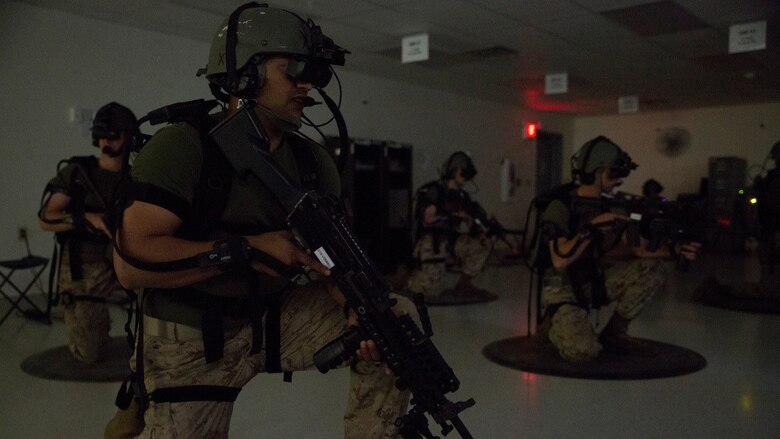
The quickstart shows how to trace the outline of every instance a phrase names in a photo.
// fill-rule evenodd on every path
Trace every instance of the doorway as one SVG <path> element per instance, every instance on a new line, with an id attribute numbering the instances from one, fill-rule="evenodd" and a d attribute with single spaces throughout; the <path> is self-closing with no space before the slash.
<path id="1" fill-rule="evenodd" d="M 562 149 L 563 147 L 562 134 L 544 131 L 539 131 L 536 140 L 536 171 L 535 194 L 538 195 L 547 191 L 561 184 L 562 180 Z"/>

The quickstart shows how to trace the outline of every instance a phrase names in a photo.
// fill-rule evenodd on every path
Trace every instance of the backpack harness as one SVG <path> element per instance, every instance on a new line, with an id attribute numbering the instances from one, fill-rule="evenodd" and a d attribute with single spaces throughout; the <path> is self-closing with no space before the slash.
<path id="1" fill-rule="evenodd" d="M 92 178 L 92 173 L 98 166 L 97 158 L 93 156 L 75 156 L 58 162 L 57 169 L 58 173 L 65 165 L 74 165 L 75 169 L 70 178 L 68 186 L 69 190 L 67 194 L 71 199 L 68 205 L 68 212 L 72 217 L 65 219 L 51 220 L 45 218 L 44 211 L 52 194 L 63 191 L 48 183 L 42 194 L 38 216 L 41 221 L 50 224 L 74 224 L 74 229 L 55 233 L 55 241 L 51 260 L 53 264 L 49 274 L 49 290 L 54 291 L 53 306 L 61 301 L 66 306 L 78 302 L 106 303 L 106 298 L 101 296 L 83 295 L 75 295 L 70 291 L 59 291 L 59 285 L 55 280 L 61 266 L 63 253 L 60 247 L 67 246 L 69 257 L 69 268 L 72 280 L 77 281 L 83 279 L 83 263 L 81 250 L 83 242 L 88 242 L 105 245 L 110 244 L 110 239 L 92 229 L 91 224 L 83 218 L 86 212 L 85 200 L 88 193 L 92 193 L 106 214 L 110 213 L 110 208 L 99 192 Z"/>
<path id="2" fill-rule="evenodd" d="M 586 310 L 600 307 L 607 303 L 606 281 L 603 269 L 598 265 L 597 258 L 601 250 L 601 236 L 589 223 L 579 224 L 571 193 L 578 187 L 573 183 L 568 183 L 554 188 L 532 200 L 526 218 L 526 227 L 528 227 L 531 211 L 537 209 L 534 233 L 526 236 L 532 236 L 530 247 L 536 247 L 536 260 L 526 262 L 532 273 L 530 284 L 533 292 L 533 274 L 537 276 L 536 305 L 537 325 L 542 319 L 550 318 L 564 305 L 576 306 Z M 563 232 L 557 224 L 547 221 L 541 221 L 541 216 L 548 206 L 555 200 L 561 201 L 569 212 L 568 237 L 572 237 L 572 231 L 586 228 L 596 242 L 591 243 L 594 252 L 593 257 L 578 259 L 566 267 L 566 275 L 571 279 L 569 283 L 576 298 L 574 302 L 562 302 L 549 305 L 543 315 L 541 308 L 541 296 L 544 285 L 545 272 L 553 266 L 548 241 L 553 240 L 553 251 L 558 252 L 557 239 Z M 530 334 L 530 329 L 532 302 L 534 294 L 530 293 L 528 301 L 528 321 Z M 579 241 L 571 250 L 559 256 L 568 257 L 577 251 L 583 241 Z M 534 252 L 524 250 L 524 254 L 530 254 Z"/>
<path id="3" fill-rule="evenodd" d="M 198 129 L 203 153 L 201 172 L 191 207 L 182 199 L 150 184 L 128 181 L 122 188 L 120 211 L 117 217 L 117 229 L 121 228 L 122 212 L 134 200 L 148 202 L 165 208 L 184 220 L 176 233 L 177 237 L 190 240 L 213 239 L 216 231 L 234 234 L 224 241 L 226 254 L 232 256 L 239 265 L 247 265 L 250 259 L 257 260 L 282 274 L 291 274 L 291 269 L 266 253 L 251 248 L 236 235 L 269 232 L 280 228 L 242 229 L 222 223 L 221 217 L 226 206 L 235 172 L 208 132 L 217 124 L 207 113 L 214 106 L 208 102 L 185 116 L 167 118 L 166 122 L 185 122 Z M 248 275 L 250 295 L 243 297 L 224 297 L 210 294 L 185 287 L 167 291 L 187 291 L 178 298 L 186 297 L 187 303 L 205 305 L 198 307 L 203 310 L 201 325 L 206 362 L 211 363 L 223 357 L 225 331 L 222 317 L 241 319 L 249 318 L 252 329 L 252 354 L 260 352 L 263 344 L 263 329 L 262 319 L 265 314 L 266 352 L 266 370 L 271 373 L 282 372 L 280 362 L 280 320 L 281 296 L 289 286 L 276 294 L 260 295 L 257 276 Z M 128 340 L 135 338 L 135 371 L 122 383 L 116 398 L 116 405 L 125 411 L 135 397 L 143 414 L 150 401 L 158 403 L 170 402 L 207 401 L 233 402 L 242 388 L 222 386 L 199 385 L 159 388 L 147 393 L 144 383 L 143 360 L 143 298 L 156 289 L 146 289 L 141 300 L 136 300 L 136 336 L 128 335 Z M 308 189 L 315 190 L 320 189 L 316 157 L 311 143 L 294 134 L 285 137 L 293 153 L 302 183 Z M 207 265 L 202 255 L 166 262 L 149 262 L 134 258 L 115 245 L 116 252 L 131 265 L 146 271 L 173 271 Z M 284 381 L 291 381 L 291 372 L 284 372 Z M 246 250 L 246 259 L 234 258 Z M 238 268 L 251 271 L 248 266 Z"/>
<path id="4" fill-rule="evenodd" d="M 440 180 L 434 180 L 423 185 L 416 192 L 415 210 L 414 215 L 416 220 L 415 241 L 419 240 L 424 235 L 432 235 L 434 251 L 438 254 L 442 237 L 447 238 L 449 252 L 452 252 L 454 245 L 454 238 L 457 234 L 454 224 L 450 216 L 434 225 L 424 225 L 424 209 L 433 204 L 436 208 L 437 212 L 444 213 L 460 210 L 468 199 L 467 195 L 463 198 L 464 192 L 446 188 Z M 445 262 L 447 258 L 433 258 L 418 262 L 418 264 L 432 264 Z"/>

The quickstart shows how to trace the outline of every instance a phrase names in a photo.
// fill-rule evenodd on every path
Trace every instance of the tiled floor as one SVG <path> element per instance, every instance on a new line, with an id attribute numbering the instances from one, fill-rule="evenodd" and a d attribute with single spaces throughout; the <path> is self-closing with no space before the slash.
<path id="1" fill-rule="evenodd" d="M 633 334 L 687 347 L 705 355 L 709 366 L 693 374 L 674 378 L 628 381 L 594 381 L 528 374 L 491 363 L 480 354 L 483 346 L 498 339 L 524 334 L 527 273 L 522 267 L 489 267 L 478 283 L 500 294 L 500 300 L 489 304 L 432 308 L 430 312 L 436 334 L 433 339 L 462 382 L 461 390 L 453 396 L 462 399 L 473 397 L 478 403 L 461 415 L 475 438 L 780 438 L 780 315 L 751 314 L 706 307 L 690 301 L 691 291 L 708 272 L 737 281 L 741 276 L 743 260 L 721 255 L 705 255 L 688 273 L 675 273 L 666 286 L 631 327 Z M 64 343 L 61 320 L 50 327 L 13 315 L 0 329 L 0 438 L 101 438 L 104 424 L 113 414 L 113 399 L 119 384 L 106 384 L 48 381 L 28 376 L 18 366 L 27 355 Z M 336 438 L 342 436 L 341 419 L 344 407 L 347 372 L 341 369 L 323 376 L 317 372 L 296 373 L 290 385 L 275 375 L 256 377 L 240 394 L 233 413 L 231 438 Z M 123 317 L 119 308 L 114 310 L 114 332 L 120 336 Z"/>

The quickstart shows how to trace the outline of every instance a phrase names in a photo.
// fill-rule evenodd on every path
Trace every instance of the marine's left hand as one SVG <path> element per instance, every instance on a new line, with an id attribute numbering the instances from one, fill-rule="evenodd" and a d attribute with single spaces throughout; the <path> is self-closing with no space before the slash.
<path id="1" fill-rule="evenodd" d="M 382 357 L 380 352 L 373 340 L 362 340 L 358 348 L 355 353 L 356 358 L 361 361 L 370 362 L 377 366 L 382 363 Z M 354 311 L 350 310 L 348 321 L 350 326 L 357 325 L 357 316 Z M 389 367 L 385 366 L 385 373 L 389 375 L 393 373 Z"/>

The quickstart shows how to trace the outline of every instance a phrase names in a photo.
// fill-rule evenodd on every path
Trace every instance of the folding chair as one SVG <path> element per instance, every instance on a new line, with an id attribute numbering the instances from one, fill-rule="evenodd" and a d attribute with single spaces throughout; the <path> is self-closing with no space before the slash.
<path id="1" fill-rule="evenodd" d="M 45 311 L 36 305 L 28 296 L 31 289 L 36 283 L 47 267 L 49 259 L 43 257 L 30 255 L 29 244 L 27 246 L 28 255 L 20 259 L 0 261 L 0 293 L 11 303 L 11 307 L 0 320 L 0 326 L 4 322 L 15 309 L 21 312 L 27 317 L 42 321 L 51 324 L 50 314 L 51 306 L 51 291 L 47 296 L 47 303 Z M 24 288 L 21 288 L 12 280 L 13 274 L 20 270 L 28 270 L 34 275 Z M 33 308 L 28 310 L 22 309 L 20 305 L 23 299 Z M 19 295 L 15 299 L 10 296 L 11 291 L 5 292 L 6 285 Z"/>

